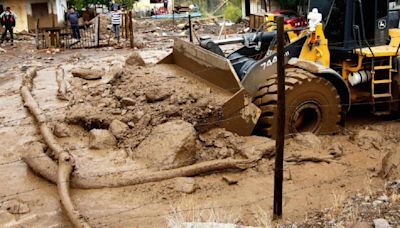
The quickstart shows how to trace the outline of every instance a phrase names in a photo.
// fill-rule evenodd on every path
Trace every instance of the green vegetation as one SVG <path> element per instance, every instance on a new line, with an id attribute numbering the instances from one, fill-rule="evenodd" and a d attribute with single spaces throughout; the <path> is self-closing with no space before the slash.
<path id="1" fill-rule="evenodd" d="M 238 22 L 241 19 L 242 13 L 240 5 L 239 6 L 233 3 L 228 3 L 225 8 L 224 11 L 224 16 L 225 18 L 234 22 Z"/>

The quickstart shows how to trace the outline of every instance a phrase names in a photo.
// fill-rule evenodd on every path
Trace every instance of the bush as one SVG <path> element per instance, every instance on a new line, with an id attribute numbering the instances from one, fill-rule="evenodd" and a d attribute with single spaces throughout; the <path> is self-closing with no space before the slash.
<path id="1" fill-rule="evenodd" d="M 225 7 L 224 12 L 225 19 L 230 20 L 234 22 L 238 22 L 241 18 L 242 14 L 241 8 L 233 4 L 230 4 L 230 3 Z"/>

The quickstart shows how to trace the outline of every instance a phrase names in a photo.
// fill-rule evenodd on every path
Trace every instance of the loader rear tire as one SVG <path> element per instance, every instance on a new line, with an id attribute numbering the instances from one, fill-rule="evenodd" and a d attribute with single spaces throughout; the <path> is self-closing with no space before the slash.
<path id="1" fill-rule="evenodd" d="M 286 70 L 285 96 L 286 94 L 286 112 L 285 135 L 290 136 L 298 133 L 307 132 L 311 132 L 315 134 L 331 134 L 336 133 L 339 129 L 339 124 L 341 117 L 341 111 L 340 98 L 336 89 L 330 82 L 323 78 L 321 78 L 304 70 L 296 68 L 290 68 Z M 275 75 L 266 81 L 266 83 L 260 87 L 253 102 L 263 111 L 256 127 L 256 133 L 269 137 L 276 138 L 277 124 L 277 76 Z"/>

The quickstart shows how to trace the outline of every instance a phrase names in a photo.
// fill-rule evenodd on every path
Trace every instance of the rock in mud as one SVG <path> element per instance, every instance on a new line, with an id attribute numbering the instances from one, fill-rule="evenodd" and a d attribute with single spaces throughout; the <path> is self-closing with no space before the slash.
<path id="1" fill-rule="evenodd" d="M 229 185 L 233 185 L 238 183 L 238 179 L 235 178 L 231 176 L 223 176 L 222 179 L 224 181 Z"/>
<path id="2" fill-rule="evenodd" d="M 307 148 L 310 148 L 314 150 L 319 150 L 321 147 L 322 143 L 320 139 L 315 135 L 311 133 L 301 133 L 303 134 L 298 134 L 294 139 L 295 142 Z"/>
<path id="3" fill-rule="evenodd" d="M 393 151 L 389 152 L 383 157 L 382 162 L 382 166 L 378 174 L 380 177 L 385 178 L 389 178 L 393 177 L 396 178 L 400 176 L 400 148 L 397 148 Z"/>
<path id="4" fill-rule="evenodd" d="M 111 124 L 110 125 L 109 129 L 113 135 L 117 138 L 119 138 L 123 136 L 129 129 L 128 125 L 118 120 L 113 120 Z"/>
<path id="5" fill-rule="evenodd" d="M 128 65 L 134 65 L 141 66 L 145 66 L 146 64 L 140 54 L 141 53 L 135 52 L 134 52 L 127 58 L 126 63 Z"/>
<path id="6" fill-rule="evenodd" d="M 194 179 L 195 178 L 183 177 L 177 177 L 179 178 L 175 178 L 175 190 L 181 192 L 188 193 L 186 194 L 194 193 L 198 187 Z"/>
<path id="7" fill-rule="evenodd" d="M 69 137 L 70 135 L 70 133 L 67 125 L 63 123 L 57 123 L 54 127 L 53 133 L 56 137 L 61 138 Z"/>
<path id="8" fill-rule="evenodd" d="M 137 103 L 136 102 L 134 99 L 127 97 L 123 97 L 120 102 L 123 107 L 133 106 Z"/>
<path id="9" fill-rule="evenodd" d="M 203 145 L 203 149 L 199 151 L 198 156 L 202 160 L 208 160 L 222 159 L 230 157 L 234 157 L 236 153 L 240 152 L 244 139 L 237 135 L 222 128 L 216 128 L 202 134 L 198 136 Z"/>
<path id="10" fill-rule="evenodd" d="M 27 204 L 18 200 L 14 199 L 13 200 L 7 201 L 4 204 L 3 202 L 2 208 L 6 209 L 9 213 L 14 214 L 25 214 L 30 212 L 30 210 Z"/>
<path id="11" fill-rule="evenodd" d="M 254 136 L 250 136 L 248 137 L 244 137 L 245 141 L 240 150 L 242 155 L 246 158 L 249 159 L 259 159 L 263 157 L 264 156 L 271 157 L 274 155 L 275 151 L 275 141 L 265 137 Z"/>
<path id="12" fill-rule="evenodd" d="M 89 69 L 75 68 L 74 70 L 73 68 L 71 72 L 74 77 L 79 77 L 88 80 L 94 80 L 101 79 L 104 73 L 98 70 Z"/>
<path id="13" fill-rule="evenodd" d="M 195 162 L 194 157 L 196 149 L 196 132 L 194 128 L 190 123 L 180 120 L 172 121 L 160 125 L 154 128 L 150 134 L 138 147 L 135 154 L 135 157 L 143 160 L 147 163 L 155 167 L 162 169 L 167 169 L 176 168 L 192 164 Z"/>
<path id="14" fill-rule="evenodd" d="M 392 228 L 387 220 L 380 218 L 379 219 L 375 219 L 373 220 L 374 224 L 374 227 L 377 228 Z"/>
<path id="15" fill-rule="evenodd" d="M 343 155 L 344 154 L 344 150 L 342 145 L 338 143 L 333 143 L 331 147 L 328 150 L 329 154 L 335 157 L 339 157 Z"/>
<path id="16" fill-rule="evenodd" d="M 171 96 L 171 92 L 167 90 L 161 89 L 151 89 L 145 93 L 146 99 L 146 100 L 148 103 L 152 103 L 165 100 Z"/>
<path id="17" fill-rule="evenodd" d="M 115 147 L 117 143 L 116 139 L 110 131 L 102 129 L 93 129 L 90 131 L 89 142 L 89 148 L 92 149 L 105 149 Z"/>
<path id="18" fill-rule="evenodd" d="M 374 147 L 377 149 L 379 149 L 380 145 L 382 144 L 383 138 L 381 134 L 379 132 L 371 130 L 359 130 L 354 139 L 358 146 L 359 146 L 364 149 L 369 149 Z"/>

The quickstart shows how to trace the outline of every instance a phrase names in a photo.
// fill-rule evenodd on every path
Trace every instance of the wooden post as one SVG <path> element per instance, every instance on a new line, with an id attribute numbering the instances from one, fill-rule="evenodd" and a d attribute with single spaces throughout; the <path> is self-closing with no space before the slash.
<path id="1" fill-rule="evenodd" d="M 130 44 L 131 48 L 134 48 L 134 41 L 133 28 L 132 15 L 132 11 L 129 11 L 129 24 L 130 40 Z"/>
<path id="2" fill-rule="evenodd" d="M 37 18 L 36 27 L 35 31 L 36 33 L 36 38 L 35 40 L 36 44 L 36 48 L 38 49 L 40 48 L 39 37 L 39 18 Z"/>
<path id="3" fill-rule="evenodd" d="M 285 129 L 285 72 L 284 39 L 284 20 L 283 16 L 277 16 L 277 58 L 278 86 L 278 110 L 277 123 L 278 123 L 276 143 L 275 171 L 274 180 L 274 198 L 273 211 L 274 219 L 279 219 L 282 215 L 283 193 L 283 171 L 284 151 Z"/>
<path id="4" fill-rule="evenodd" d="M 129 24 L 130 26 L 128 18 L 128 13 L 125 13 L 124 17 L 125 21 L 125 39 L 128 40 L 129 34 Z"/>
<path id="5" fill-rule="evenodd" d="M 190 12 L 189 14 L 189 18 L 188 16 L 189 20 L 189 38 L 190 42 L 194 43 L 193 42 L 193 41 L 192 26 L 192 22 Z"/>

